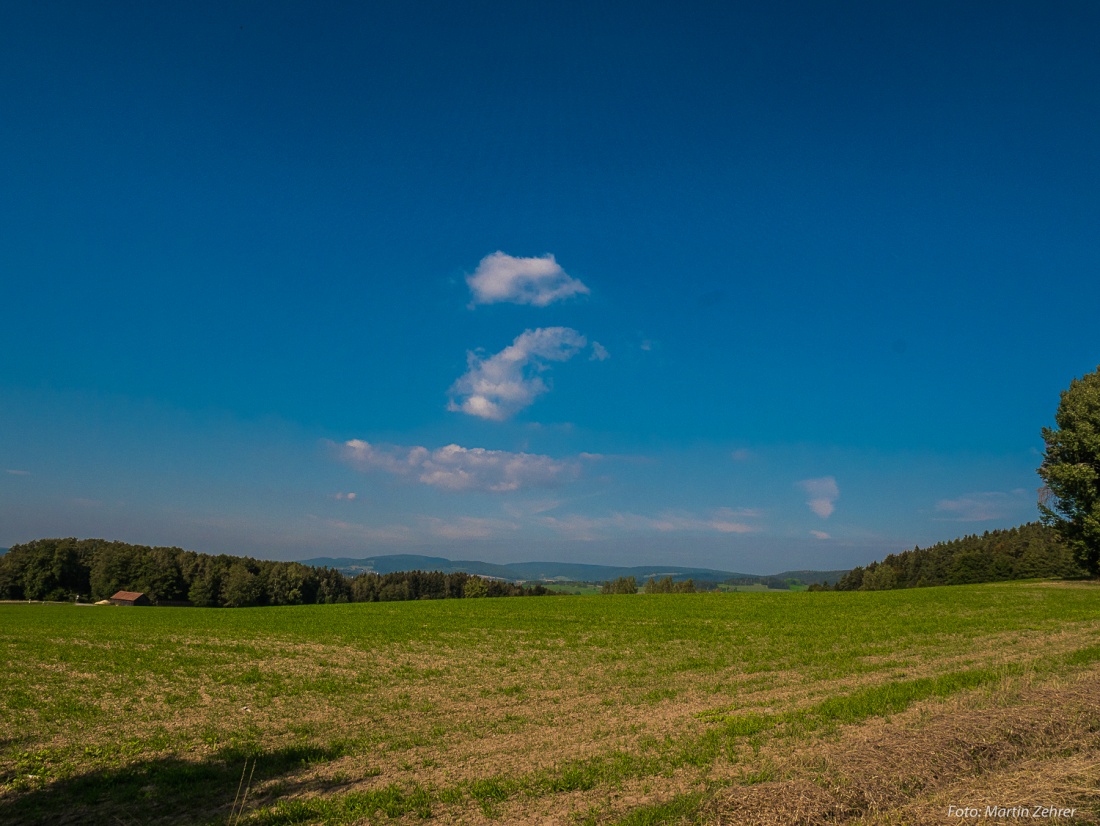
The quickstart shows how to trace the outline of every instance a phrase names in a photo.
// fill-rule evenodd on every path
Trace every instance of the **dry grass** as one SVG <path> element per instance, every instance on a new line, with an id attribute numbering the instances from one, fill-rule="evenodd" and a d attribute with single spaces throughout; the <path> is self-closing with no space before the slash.
<path id="1" fill-rule="evenodd" d="M 757 595 L 605 601 L 599 598 L 477 606 L 356 606 L 263 612 L 152 612 L 165 633 L 127 633 L 107 621 L 142 614 L 78 612 L 103 618 L 100 633 L 71 621 L 61 605 L 51 615 L 61 628 L 32 643 L 26 629 L 0 632 L 23 686 L 42 687 L 3 709 L 5 728 L 20 732 L 0 753 L 0 820 L 19 796 L 38 793 L 47 804 L 58 783 L 160 762 L 201 768 L 236 760 L 215 778 L 227 787 L 188 812 L 165 808 L 159 823 L 225 822 L 241 772 L 240 753 L 259 757 L 243 823 L 258 823 L 278 803 L 326 801 L 393 788 L 426 790 L 434 823 L 611 824 L 652 807 L 692 798 L 683 814 L 629 823 L 938 823 L 949 805 L 1056 803 L 1081 801 L 1075 824 L 1094 818 L 1100 677 L 1083 662 L 1077 676 L 1039 668 L 1095 644 L 1100 630 L 1090 591 L 1032 585 L 984 590 L 876 595 Z M 976 669 L 993 671 L 996 681 L 854 725 L 802 731 L 787 722 L 831 697 Z M 737 737 L 696 761 L 678 756 L 719 728 L 724 718 L 768 714 L 780 722 L 753 736 Z M 268 617 L 306 620 L 323 614 L 346 622 L 342 634 L 261 628 Z M 530 780 L 600 760 L 592 783 L 549 788 Z M 126 812 L 124 803 L 107 799 L 82 822 L 107 821 Z M 489 805 L 479 805 L 470 789 L 499 779 L 505 790 Z M 879 611 L 871 634 L 851 625 Z M 255 617 L 256 629 L 214 626 Z M 621 772 L 612 764 L 617 755 L 639 761 Z M 363 641 L 359 626 L 386 631 Z M 300 748 L 309 754 L 296 762 L 283 756 Z M 510 614 L 512 604 L 540 614 Z M 383 623 L 406 623 L 400 636 Z M 414 811 L 395 819 L 421 822 Z M 1076 613 L 1061 617 L 1063 601 Z"/>
<path id="2" fill-rule="evenodd" d="M 765 751 L 785 780 L 735 788 L 717 794 L 702 814 L 703 823 L 823 826 L 836 823 L 911 824 L 990 822 L 985 807 L 1057 807 L 1077 809 L 1072 818 L 1040 818 L 1045 822 L 1100 823 L 1100 669 L 1093 668 L 1062 684 L 1030 686 L 991 696 L 978 694 L 943 703 L 926 703 L 888 720 L 879 718 L 842 730 L 836 740 L 787 750 L 777 743 Z M 979 817 L 948 816 L 950 807 L 978 809 Z"/>

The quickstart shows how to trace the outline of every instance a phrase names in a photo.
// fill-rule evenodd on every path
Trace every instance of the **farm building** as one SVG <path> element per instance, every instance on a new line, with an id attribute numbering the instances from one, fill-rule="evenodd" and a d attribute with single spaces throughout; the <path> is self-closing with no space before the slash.
<path id="1" fill-rule="evenodd" d="M 151 601 L 145 594 L 141 592 L 119 591 L 110 598 L 109 602 L 114 605 L 135 606 L 148 606 L 152 605 Z"/>

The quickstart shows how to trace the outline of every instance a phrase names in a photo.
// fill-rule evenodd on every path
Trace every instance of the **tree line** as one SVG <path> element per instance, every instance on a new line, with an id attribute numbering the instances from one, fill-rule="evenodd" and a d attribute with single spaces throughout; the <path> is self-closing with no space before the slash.
<path id="1" fill-rule="evenodd" d="M 1034 578 L 1072 578 L 1086 576 L 1086 571 L 1053 529 L 1039 522 L 1033 522 L 1015 528 L 991 531 L 940 543 L 924 549 L 918 547 L 901 553 L 888 555 L 883 560 L 855 568 L 837 582 L 834 590 L 882 590 L 942 585 L 968 584 Z M 828 587 L 817 585 L 810 588 L 819 591 Z"/>
<path id="2" fill-rule="evenodd" d="M 692 579 L 674 582 L 671 576 L 666 576 L 658 580 L 654 576 L 647 580 L 642 589 L 645 594 L 666 593 L 696 593 L 695 584 Z M 636 594 L 638 590 L 637 578 L 633 576 L 622 576 L 604 583 L 601 588 L 601 594 Z"/>
<path id="3" fill-rule="evenodd" d="M 791 590 L 792 586 L 802 586 L 806 584 L 803 580 L 791 577 L 785 578 L 777 576 L 755 576 L 753 577 L 739 577 L 723 580 L 723 584 L 732 586 L 763 585 L 770 590 L 778 590 L 782 591 Z"/>
<path id="4" fill-rule="evenodd" d="M 102 539 L 40 539 L 13 547 L 0 557 L 0 599 L 62 601 L 106 599 L 121 590 L 143 592 L 156 604 L 189 604 L 202 607 L 236 607 L 508 596 L 538 596 L 553 593 L 541 585 L 524 586 L 461 573 L 410 571 L 383 574 L 363 573 L 350 578 L 336 569 L 311 567 L 300 563 L 198 553 L 174 547 L 149 547 Z"/>

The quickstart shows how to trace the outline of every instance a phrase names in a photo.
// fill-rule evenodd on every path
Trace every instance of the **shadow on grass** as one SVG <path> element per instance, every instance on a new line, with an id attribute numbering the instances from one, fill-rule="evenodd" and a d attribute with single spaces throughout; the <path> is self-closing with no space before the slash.
<path id="1" fill-rule="evenodd" d="M 256 762 L 252 784 L 277 780 L 309 764 L 334 759 L 345 754 L 341 750 L 307 746 L 256 753 L 239 750 L 225 751 L 205 761 L 194 761 L 172 757 L 137 762 L 124 767 L 98 770 L 62 779 L 35 790 L 12 794 L 0 800 L 0 824 L 116 824 L 123 826 L 162 824 L 226 823 L 241 781 L 246 759 L 251 770 L 253 758 Z"/>

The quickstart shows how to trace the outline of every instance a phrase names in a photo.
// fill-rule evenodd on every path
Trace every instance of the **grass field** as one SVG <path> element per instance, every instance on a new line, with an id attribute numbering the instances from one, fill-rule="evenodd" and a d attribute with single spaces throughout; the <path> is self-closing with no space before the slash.
<path id="1" fill-rule="evenodd" d="M 860 593 L 749 593 L 523 598 L 222 610 L 0 604 L 0 645 L 5 667 L 0 702 L 0 822 L 5 823 L 593 823 L 998 823 L 985 806 L 1073 808 L 1042 823 L 1100 823 L 1100 587 L 1086 584 L 1028 583 Z"/>

